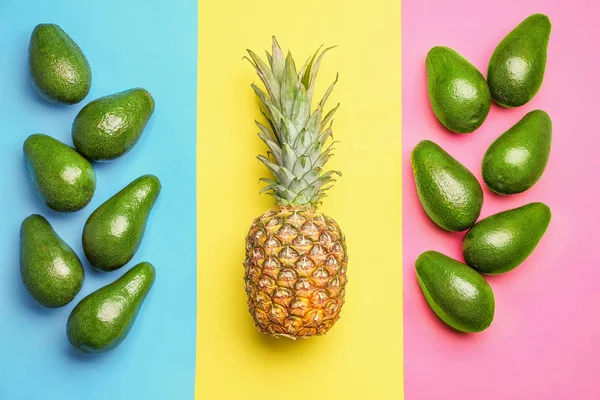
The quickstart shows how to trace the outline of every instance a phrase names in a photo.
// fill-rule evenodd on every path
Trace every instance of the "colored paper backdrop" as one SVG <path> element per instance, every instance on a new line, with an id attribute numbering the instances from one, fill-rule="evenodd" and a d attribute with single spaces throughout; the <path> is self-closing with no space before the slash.
<path id="1" fill-rule="evenodd" d="M 471 0 L 405 0 L 401 3 L 390 0 L 287 3 L 273 0 L 246 2 L 108 0 L 94 3 L 68 0 L 20 2 L 15 0 L 1 3 L 3 55 L 0 59 L 0 87 L 2 91 L 0 149 L 0 255 L 0 322 L 0 400 L 57 399 L 274 399 L 399 399 L 405 394 L 408 400 L 465 399 L 600 399 L 594 376 L 599 350 L 600 325 L 592 321 L 600 301 L 593 287 L 600 275 L 592 258 L 600 199 L 593 175 L 600 167 L 592 117 L 600 59 L 591 48 L 600 34 L 595 18 L 600 8 L 593 0 L 558 1 L 510 0 L 496 4 Z M 324 59 L 316 92 L 322 93 L 338 71 L 341 78 L 328 104 L 342 103 L 333 126 L 339 149 L 330 164 L 344 173 L 321 209 L 336 219 L 347 235 L 350 259 L 347 300 L 342 318 L 327 336 L 295 342 L 263 336 L 256 331 L 246 307 L 243 279 L 244 237 L 252 220 L 274 204 L 271 198 L 258 194 L 266 170 L 254 157 L 265 151 L 252 120 L 261 116 L 249 83 L 259 81 L 249 63 L 241 59 L 247 49 L 268 50 L 272 33 L 302 63 L 320 44 L 339 46 Z M 554 140 L 550 162 L 542 180 L 525 194 L 502 198 L 486 190 L 482 217 L 535 200 L 550 205 L 554 219 L 536 251 L 521 267 L 507 275 L 489 278 L 496 295 L 496 319 L 488 331 L 475 335 L 460 334 L 444 326 L 427 306 L 414 276 L 414 261 L 420 253 L 431 248 L 460 259 L 461 234 L 448 234 L 433 226 L 418 203 L 409 161 L 410 150 L 423 138 L 437 142 L 481 178 L 480 163 L 487 146 L 526 113 L 538 107 L 547 111 L 554 121 Z M 522 108 L 507 110 L 494 106 L 485 124 L 472 135 L 452 135 L 437 123 L 428 103 L 424 61 L 428 50 L 434 45 L 450 45 L 485 72 L 490 55 L 501 38 L 525 17 L 534 12 L 548 13 L 553 23 L 545 82 L 535 100 Z M 26 175 L 21 146 L 27 135 L 43 131 L 71 145 L 70 126 L 77 112 L 92 99 L 136 86 L 146 87 L 156 99 L 156 112 L 134 151 L 111 163 L 96 165 L 99 187 L 90 205 L 76 214 L 50 212 L 35 195 Z M 157 267 L 157 280 L 127 341 L 111 353 L 89 358 L 76 353 L 66 341 L 65 322 L 72 308 L 88 293 L 115 280 L 134 264 L 147 260 Z M 128 266 L 114 273 L 96 273 L 86 261 L 81 248 L 81 229 L 90 212 L 133 179 L 148 172 L 159 176 L 164 186 L 139 252 Z M 30 298 L 20 282 L 18 266 L 19 225 L 31 212 L 43 214 L 83 260 L 87 276 L 82 291 L 70 305 L 57 310 L 45 310 Z M 94 76 L 91 94 L 77 106 L 49 104 L 34 92 L 27 75 L 27 45 L 32 28 L 39 22 L 57 22 L 80 44 L 91 64 Z"/>
<path id="2" fill-rule="evenodd" d="M 394 0 L 374 0 L 367 4 L 359 0 L 309 1 L 297 3 L 268 0 L 259 2 L 237 2 L 235 7 L 226 2 L 200 1 L 199 8 L 198 157 L 198 328 L 196 391 L 198 398 L 223 399 L 397 399 L 402 397 L 402 287 L 401 266 L 400 39 L 400 4 Z M 317 98 L 340 72 L 340 79 L 328 103 L 330 107 L 341 101 L 334 125 L 335 139 L 340 141 L 330 167 L 343 171 L 343 175 L 324 201 L 322 211 L 335 218 L 346 234 L 349 255 L 347 297 L 341 319 L 326 336 L 296 341 L 267 337 L 257 332 L 247 308 L 243 279 L 244 239 L 253 220 L 274 205 L 273 198 L 257 194 L 263 185 L 257 181 L 268 173 L 255 157 L 267 150 L 258 137 L 254 119 L 261 117 L 250 83 L 259 81 L 250 63 L 242 59 L 247 47 L 262 55 L 270 46 L 273 33 L 284 48 L 293 51 L 297 65 L 301 65 L 321 44 L 339 46 L 325 56 L 318 78 Z"/>
<path id="3" fill-rule="evenodd" d="M 0 266 L 0 400 L 72 399 L 189 399 L 193 398 L 195 359 L 195 285 L 196 263 L 195 240 L 195 171 L 196 43 L 196 0 L 156 1 L 118 1 L 84 2 L 73 0 L 51 1 L 4 1 L 0 6 L 0 34 L 3 50 L 0 59 L 0 120 L 2 124 L 0 139 L 0 252 L 2 259 Z M 145 173 L 155 174 L 161 179 L 163 190 L 152 214 L 140 250 L 130 263 L 117 272 L 97 273 L 84 261 L 86 277 L 82 290 L 72 303 L 60 309 L 48 310 L 35 303 L 26 293 L 19 276 L 19 229 L 22 219 L 34 212 L 47 217 L 61 236 L 74 248 L 83 261 L 81 234 L 84 222 L 94 209 L 132 180 Z M 43 132 L 71 145 L 70 128 L 76 113 L 91 99 L 137 86 L 147 88 L 155 98 L 156 110 L 141 140 L 130 153 L 111 163 L 95 164 L 97 175 L 97 191 L 91 203 L 84 210 L 71 214 L 50 212 L 35 195 L 27 177 L 21 149 L 24 139 L 32 133 Z M 129 336 L 121 346 L 106 355 L 85 357 L 75 352 L 66 340 L 65 325 L 71 309 L 88 293 L 113 281 L 133 265 L 144 260 L 152 262 L 158 271 L 156 281 Z M 73 37 L 88 57 L 93 73 L 91 93 L 82 103 L 71 106 L 54 105 L 40 98 L 29 81 L 26 61 L 29 36 L 35 25 L 42 22 L 57 22 Z"/>
<path id="4" fill-rule="evenodd" d="M 405 364 L 406 398 L 410 400 L 474 399 L 598 399 L 600 395 L 595 366 L 600 355 L 600 327 L 595 318 L 600 302 L 595 286 L 600 278 L 598 263 L 593 257 L 597 244 L 600 196 L 595 175 L 600 168 L 597 150 L 600 143 L 595 132 L 596 96 L 600 87 L 596 77 L 600 62 L 594 47 L 600 32 L 597 17 L 600 8 L 595 1 L 512 0 L 500 2 L 426 0 L 403 0 L 403 176 L 405 311 Z M 517 269 L 505 275 L 488 278 L 496 297 L 496 315 L 492 327 L 480 334 L 464 335 L 447 328 L 430 310 L 420 292 L 414 271 L 414 261 L 422 251 L 433 249 L 461 259 L 461 234 L 449 234 L 437 228 L 427 217 L 419 204 L 410 167 L 409 153 L 421 139 L 432 139 L 466 165 L 481 180 L 480 163 L 488 145 L 529 111 L 539 108 L 547 110 L 554 122 L 553 146 L 548 167 L 540 182 L 526 193 L 509 197 L 498 197 L 485 188 L 482 217 L 534 201 L 543 201 L 552 209 L 553 219 L 545 236 L 532 256 Z M 438 124 L 429 106 L 426 88 L 425 56 L 432 46 L 445 45 L 454 48 L 485 73 L 488 61 L 497 43 L 515 26 L 531 13 L 548 14 L 553 24 L 545 80 L 537 96 L 528 105 L 510 110 L 493 107 L 484 125 L 472 135 L 451 134 Z"/>

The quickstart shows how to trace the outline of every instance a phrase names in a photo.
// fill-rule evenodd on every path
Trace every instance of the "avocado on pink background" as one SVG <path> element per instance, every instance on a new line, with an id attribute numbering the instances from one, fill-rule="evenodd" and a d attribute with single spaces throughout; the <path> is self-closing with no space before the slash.
<path id="1" fill-rule="evenodd" d="M 407 400 L 459 399 L 464 400 L 600 400 L 599 366 L 600 362 L 600 259 L 594 256 L 600 247 L 600 106 L 598 98 L 600 91 L 598 42 L 600 38 L 600 2 L 593 0 L 506 0 L 499 2 L 472 0 L 404 0 L 403 5 L 403 228 L 405 388 Z M 461 242 L 464 233 L 447 233 L 433 224 L 425 214 L 418 200 L 410 163 L 410 152 L 423 138 L 434 141 L 465 165 L 477 176 L 484 190 L 484 203 L 481 218 L 535 201 L 542 201 L 551 208 L 553 216 L 547 232 L 532 255 L 518 268 L 504 275 L 486 278 L 494 290 L 496 301 L 495 319 L 490 328 L 479 334 L 465 334 L 454 331 L 442 323 L 429 308 L 419 288 L 414 269 L 414 261 L 422 251 L 436 250 L 462 261 Z M 488 61 L 495 47 L 505 35 L 533 12 L 549 15 L 552 26 L 545 77 L 541 89 L 531 102 L 519 108 L 507 109 L 494 105 L 482 127 L 471 134 L 463 135 L 451 133 L 438 123 L 430 107 L 427 95 L 425 57 L 431 47 L 441 44 L 453 48 L 486 74 Z M 527 192 L 507 197 L 496 196 L 486 188 L 481 177 L 481 161 L 488 145 L 534 108 L 547 111 L 553 122 L 553 141 L 549 163 L 541 180 Z"/>

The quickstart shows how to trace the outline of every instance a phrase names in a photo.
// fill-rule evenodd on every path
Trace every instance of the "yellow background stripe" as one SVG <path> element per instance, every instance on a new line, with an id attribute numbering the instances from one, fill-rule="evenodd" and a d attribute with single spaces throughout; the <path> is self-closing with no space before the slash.
<path id="1" fill-rule="evenodd" d="M 274 1 L 244 1 L 234 2 L 205 0 L 199 3 L 198 140 L 197 159 L 198 190 L 198 291 L 196 399 L 313 399 L 401 399 L 403 390 L 402 325 L 401 190 L 401 73 L 400 2 L 396 0 Z M 341 103 L 334 125 L 334 138 L 340 141 L 330 167 L 344 172 L 321 209 L 337 221 L 346 234 L 349 254 L 347 301 L 340 320 L 327 336 L 295 341 L 268 337 L 257 333 L 247 310 L 243 279 L 244 237 L 253 219 L 274 205 L 271 197 L 257 194 L 262 185 L 257 182 L 267 172 L 254 156 L 266 152 L 253 121 L 261 115 L 249 83 L 259 81 L 251 65 L 242 59 L 247 47 L 263 55 L 275 33 L 284 50 L 291 49 L 299 65 L 322 44 L 340 46 L 325 57 L 319 76 L 316 94 L 318 98 L 339 72 L 340 80 L 328 104 Z"/>

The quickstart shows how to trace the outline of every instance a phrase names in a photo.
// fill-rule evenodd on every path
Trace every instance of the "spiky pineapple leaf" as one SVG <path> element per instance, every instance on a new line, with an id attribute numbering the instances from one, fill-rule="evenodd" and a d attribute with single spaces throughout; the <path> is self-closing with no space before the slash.
<path id="1" fill-rule="evenodd" d="M 271 138 L 267 136 L 260 132 L 259 136 L 268 147 L 270 152 L 273 156 L 277 164 L 282 164 L 283 162 L 283 156 L 282 151 L 278 144 L 271 139 Z"/>
<path id="2" fill-rule="evenodd" d="M 306 66 L 303 70 L 301 81 L 304 87 L 308 90 L 310 86 L 311 80 L 311 71 L 317 57 L 323 46 L 324 45 L 320 45 L 318 49 L 315 52 L 312 57 L 310 57 L 308 62 L 307 62 Z"/>
<path id="3" fill-rule="evenodd" d="M 306 170 L 307 166 L 311 165 L 310 159 L 308 155 L 304 154 L 304 155 L 299 156 L 293 166 L 292 171 L 296 176 L 302 176 Z"/>
<path id="4" fill-rule="evenodd" d="M 267 117 L 273 124 L 276 131 L 277 126 L 279 121 L 283 120 L 283 116 L 277 107 L 261 89 L 257 85 L 252 84 L 251 86 L 254 90 L 260 100 L 267 115 Z"/>
<path id="5" fill-rule="evenodd" d="M 269 65 L 271 65 L 271 69 L 272 69 L 273 61 L 273 59 L 271 55 L 268 51 L 265 51 L 265 52 Z"/>
<path id="6" fill-rule="evenodd" d="M 316 205 L 324 197 L 324 191 L 330 188 L 335 181 L 334 177 L 339 171 L 322 172 L 324 165 L 333 155 L 335 141 L 326 146 L 332 135 L 333 116 L 340 104 L 325 113 L 324 107 L 338 81 L 338 75 L 328 87 L 312 112 L 311 105 L 317 74 L 324 56 L 332 47 L 321 50 L 322 46 L 307 60 L 298 73 L 293 57 L 289 51 L 286 57 L 274 36 L 271 53 L 267 52 L 266 63 L 255 53 L 248 50 L 249 60 L 266 88 L 266 92 L 252 83 L 252 88 L 259 99 L 261 112 L 267 123 L 256 122 L 260 131 L 258 135 L 268 148 L 267 155 L 257 157 L 270 172 L 274 179 L 264 178 L 260 180 L 267 184 L 262 191 L 273 195 L 281 205 Z"/>
<path id="7" fill-rule="evenodd" d="M 334 46 L 327 48 L 321 52 L 321 53 L 307 70 L 310 74 L 309 76 L 307 90 L 308 88 L 308 96 L 309 102 L 312 102 L 312 97 L 314 90 L 316 80 L 316 76 L 323 58 L 326 53 L 336 47 Z"/>
<path id="8" fill-rule="evenodd" d="M 285 65 L 285 58 L 281 49 L 274 35 L 272 41 L 272 58 L 271 65 L 273 73 L 277 81 L 281 82 Z"/>
<path id="9" fill-rule="evenodd" d="M 266 136 L 274 140 L 278 140 L 278 139 L 274 133 L 272 132 L 272 128 L 269 128 L 264 125 L 258 121 L 255 121 L 256 124 L 259 128 L 261 132 L 262 133 Z"/>
<path id="10" fill-rule="evenodd" d="M 250 50 L 247 50 L 253 62 L 256 69 L 258 75 L 265 86 L 271 98 L 275 104 L 279 104 L 280 85 L 278 80 L 274 76 L 272 71 L 269 67 L 257 54 Z"/>
<path id="11" fill-rule="evenodd" d="M 318 140 L 318 142 L 323 144 L 331 137 L 333 133 L 331 125 L 329 127 L 320 133 L 317 140 Z"/>
<path id="12" fill-rule="evenodd" d="M 306 125 L 305 129 L 310 132 L 314 132 L 318 130 L 320 126 L 322 114 L 322 109 L 318 108 L 317 108 L 310 116 L 306 124 Z"/>
<path id="13" fill-rule="evenodd" d="M 327 125 L 332 119 L 334 115 L 338 108 L 339 108 L 340 104 L 338 103 L 337 105 L 328 112 L 322 120 L 320 124 L 319 131 L 321 132 L 326 129 Z"/>
<path id="14" fill-rule="evenodd" d="M 290 52 L 288 54 L 285 61 L 285 67 L 280 86 L 281 114 L 291 120 L 292 110 L 295 102 L 299 84 L 294 61 Z"/>
<path id="15" fill-rule="evenodd" d="M 293 167 L 298 159 L 298 157 L 294 149 L 286 143 L 285 142 L 282 146 L 282 165 L 286 165 L 291 166 Z M 293 169 L 292 172 L 293 174 Z"/>
<path id="16" fill-rule="evenodd" d="M 321 100 L 318 105 L 320 107 L 319 108 L 323 109 L 327 100 L 329 97 L 334 88 L 338 81 L 339 75 L 340 74 L 336 74 L 336 77 L 333 83 L 329 86 Z"/>
<path id="17" fill-rule="evenodd" d="M 295 99 L 292 108 L 290 118 L 298 131 L 302 130 L 305 126 L 309 118 L 310 114 L 310 105 L 307 98 L 307 94 L 306 90 L 302 85 L 298 85 Z"/>

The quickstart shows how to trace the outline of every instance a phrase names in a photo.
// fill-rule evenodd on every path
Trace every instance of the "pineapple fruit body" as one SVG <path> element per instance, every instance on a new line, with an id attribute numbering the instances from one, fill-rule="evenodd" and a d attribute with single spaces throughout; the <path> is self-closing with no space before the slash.
<path id="1" fill-rule="evenodd" d="M 257 327 L 262 333 L 293 338 L 306 337 L 325 334 L 339 318 L 345 296 L 347 257 L 345 238 L 337 223 L 331 218 L 318 212 L 314 208 L 283 206 L 268 211 L 254 220 L 246 239 L 245 281 L 249 310 Z"/>

